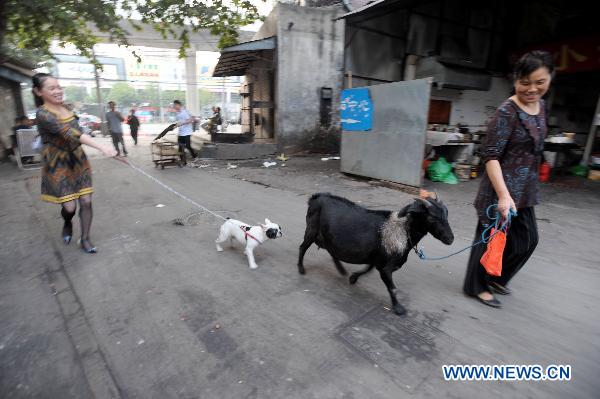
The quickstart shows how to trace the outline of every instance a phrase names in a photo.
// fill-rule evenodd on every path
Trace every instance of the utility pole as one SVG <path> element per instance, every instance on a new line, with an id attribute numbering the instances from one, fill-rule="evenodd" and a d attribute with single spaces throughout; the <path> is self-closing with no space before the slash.
<path id="1" fill-rule="evenodd" d="M 583 157 L 580 163 L 583 166 L 588 167 L 592 150 L 593 149 L 596 136 L 596 132 L 600 123 L 600 94 L 597 101 L 596 109 L 594 113 L 592 123 L 588 135 L 586 145 L 584 152 Z"/>
<path id="2" fill-rule="evenodd" d="M 160 122 L 163 123 L 164 123 L 164 117 L 162 103 L 162 99 L 160 87 L 160 82 L 157 83 L 158 93 L 159 110 Z"/>
<path id="3" fill-rule="evenodd" d="M 97 98 L 100 114 L 101 124 L 100 128 L 101 130 L 101 134 L 104 136 L 108 135 L 108 131 L 105 116 L 105 110 L 100 88 L 100 78 L 98 70 L 98 66 L 94 65 L 94 72 L 96 87 L 96 92 Z M 97 61 L 94 49 L 92 47 L 92 54 L 95 61 Z"/>
<path id="4" fill-rule="evenodd" d="M 227 125 L 227 102 L 226 104 L 227 99 L 226 86 L 225 87 L 226 81 L 226 77 L 222 77 L 222 119 L 223 123 L 222 124 L 222 128 L 223 132 L 224 132 Z"/>

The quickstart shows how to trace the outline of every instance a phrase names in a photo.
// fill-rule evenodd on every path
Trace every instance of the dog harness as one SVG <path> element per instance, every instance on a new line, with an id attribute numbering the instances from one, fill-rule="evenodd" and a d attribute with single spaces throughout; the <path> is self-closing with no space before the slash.
<path id="1" fill-rule="evenodd" d="M 251 228 L 252 227 L 246 226 L 239 226 L 242 231 L 244 232 L 246 242 L 248 239 L 248 237 L 252 238 L 260 244 L 262 244 L 263 243 L 248 232 Z"/>

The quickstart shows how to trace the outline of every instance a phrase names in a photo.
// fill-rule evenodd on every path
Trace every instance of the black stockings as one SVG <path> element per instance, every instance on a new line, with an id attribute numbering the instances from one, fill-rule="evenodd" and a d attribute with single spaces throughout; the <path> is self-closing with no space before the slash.
<path id="1" fill-rule="evenodd" d="M 79 198 L 79 215 L 81 227 L 81 244 L 84 249 L 92 248 L 93 246 L 90 242 L 90 232 L 93 216 L 91 195 L 89 193 L 88 195 L 84 195 Z M 76 201 L 70 201 L 62 204 L 61 214 L 64 220 L 63 237 L 66 235 L 72 235 L 72 219 L 76 212 Z"/>
<path id="2" fill-rule="evenodd" d="M 79 198 L 79 203 L 80 207 L 79 214 L 81 226 L 81 238 L 82 248 L 87 249 L 93 247 L 89 240 L 89 236 L 93 215 L 92 206 L 91 195 L 84 195 Z"/>
<path id="3" fill-rule="evenodd" d="M 76 206 L 75 201 L 70 201 L 62 204 L 61 215 L 64 220 L 63 233 L 63 239 L 70 241 L 72 234 L 72 218 L 74 217 L 76 210 Z"/>

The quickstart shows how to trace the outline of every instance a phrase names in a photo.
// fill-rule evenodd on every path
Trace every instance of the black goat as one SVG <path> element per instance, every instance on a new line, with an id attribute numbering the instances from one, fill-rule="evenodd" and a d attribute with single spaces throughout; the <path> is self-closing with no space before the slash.
<path id="1" fill-rule="evenodd" d="M 306 251 L 313 243 L 329 252 L 339 273 L 344 275 L 348 274 L 340 261 L 355 264 L 367 264 L 364 269 L 351 275 L 349 279 L 350 284 L 355 284 L 360 276 L 376 267 L 390 294 L 394 312 L 400 316 L 407 311 L 398 301 L 392 273 L 404 265 L 412 248 L 428 233 L 449 246 L 454 240 L 453 233 L 448 223 L 448 211 L 444 204 L 433 198 L 418 198 L 411 204 L 406 206 L 399 211 L 369 210 L 346 199 L 326 193 L 317 193 L 310 198 L 306 219 L 307 224 L 304 239 L 299 249 L 298 270 L 300 274 L 305 274 L 303 259 Z"/>

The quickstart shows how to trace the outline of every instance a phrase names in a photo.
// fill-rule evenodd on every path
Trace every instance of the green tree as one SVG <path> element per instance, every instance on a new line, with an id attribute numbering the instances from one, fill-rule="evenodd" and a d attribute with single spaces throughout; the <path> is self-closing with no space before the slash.
<path id="1" fill-rule="evenodd" d="M 175 99 L 179 99 L 180 101 L 185 102 L 186 96 L 186 92 L 183 90 L 161 90 L 159 97 L 158 85 L 153 83 L 147 85 L 144 89 L 140 90 L 138 96 L 138 103 L 148 103 L 152 106 L 159 107 L 159 98 L 162 107 L 165 107 L 172 103 Z"/>
<path id="2" fill-rule="evenodd" d="M 204 89 L 199 89 L 198 92 L 198 101 L 201 108 L 207 106 L 213 106 L 218 101 L 216 96 L 215 93 L 209 91 Z"/>
<path id="3" fill-rule="evenodd" d="M 164 37 L 179 40 L 181 44 L 179 52 L 182 58 L 189 47 L 189 34 L 206 28 L 214 35 L 220 36 L 219 47 L 236 44 L 239 26 L 247 25 L 259 18 L 257 8 L 248 0 L 188 0 L 184 1 L 164 0 L 141 1 L 133 0 L 108 1 L 104 0 L 73 1 L 53 0 L 0 0 L 0 47 L 28 50 L 40 50 L 50 57 L 49 49 L 53 39 L 57 39 L 61 44 L 72 43 L 84 55 L 96 62 L 92 52 L 93 47 L 99 40 L 91 31 L 89 24 L 93 24 L 100 32 L 109 33 L 113 42 L 128 46 L 127 38 L 128 34 L 121 22 L 126 19 L 130 20 L 136 29 L 140 29 L 139 24 L 132 20 L 132 15 L 142 19 L 137 22 L 149 24 Z"/>
<path id="4" fill-rule="evenodd" d="M 135 89 L 126 83 L 122 82 L 114 84 L 111 89 L 106 98 L 106 101 L 114 101 L 120 107 L 130 107 L 132 103 L 138 103 L 138 97 Z"/>
<path id="5" fill-rule="evenodd" d="M 152 83 L 147 85 L 144 89 L 140 90 L 138 94 L 139 103 L 148 103 L 153 106 L 158 106 L 159 100 L 158 85 Z"/>
<path id="6" fill-rule="evenodd" d="M 163 106 L 170 104 L 176 99 L 181 100 L 179 101 L 185 102 L 186 98 L 186 92 L 183 90 L 163 90 L 161 94 L 161 96 L 163 100 Z"/>
<path id="7" fill-rule="evenodd" d="M 68 86 L 64 88 L 64 90 L 65 96 L 68 102 L 84 102 L 86 98 L 88 95 L 87 91 L 85 87 L 73 86 Z"/>
<path id="8" fill-rule="evenodd" d="M 93 89 L 84 99 L 84 103 L 89 104 L 97 104 L 97 94 L 95 89 Z M 101 88 L 100 90 L 102 98 L 106 99 L 110 91 L 110 89 L 106 88 Z"/>

